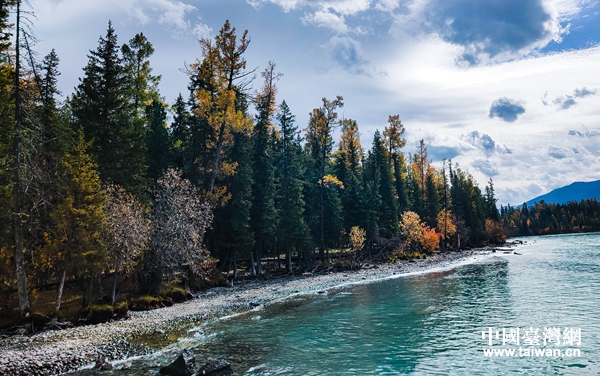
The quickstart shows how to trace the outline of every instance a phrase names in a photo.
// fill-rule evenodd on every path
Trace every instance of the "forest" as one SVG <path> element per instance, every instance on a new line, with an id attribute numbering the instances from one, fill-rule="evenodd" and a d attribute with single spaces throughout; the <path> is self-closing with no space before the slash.
<path id="1" fill-rule="evenodd" d="M 565 204 L 561 204 L 547 203 L 543 201 L 537 202 L 531 207 L 524 203 L 521 207 L 501 206 L 501 220 L 507 234 L 511 236 L 524 236 L 558 234 L 586 232 L 595 232 L 600 231 L 600 205 L 596 199 L 589 199 L 578 202 L 569 202 Z"/>
<path id="2" fill-rule="evenodd" d="M 283 99 L 277 98 L 277 84 L 284 77 L 270 61 L 262 71 L 248 68 L 243 54 L 251 45 L 248 31 L 240 32 L 227 21 L 214 38 L 199 40 L 197 60 L 186 68 L 190 83 L 173 103 L 167 103 L 157 90 L 161 77 L 152 70 L 153 45 L 141 32 L 121 45 L 111 23 L 92 50 L 74 93 L 59 93 L 60 59 L 53 50 L 39 60 L 32 38 L 19 24 L 24 16 L 17 0 L 0 0 L 0 283 L 2 310 L 17 310 L 23 317 L 33 310 L 30 298 L 51 285 L 54 316 L 60 312 L 65 285 L 80 295 L 79 305 L 85 307 L 100 302 L 117 305 L 122 284 L 135 282 L 138 289 L 153 295 L 172 281 L 195 287 L 212 278 L 236 280 L 240 273 L 254 277 L 279 271 L 289 274 L 329 270 L 335 267 L 358 267 L 366 260 L 423 257 L 437 250 L 456 250 L 492 243 L 502 243 L 506 237 L 504 226 L 527 234 L 548 222 L 548 234 L 561 228 L 551 220 L 571 215 L 569 207 L 534 211 L 506 208 L 499 216 L 491 178 L 482 191 L 472 176 L 451 161 L 440 161 L 441 167 L 434 167 L 423 139 L 415 151 L 406 150 L 405 127 L 398 114 L 391 114 L 384 129 L 375 132 L 371 145 L 362 146 L 357 121 L 338 115 L 345 102 L 343 97 L 316 99 L 307 124 L 297 124 L 293 112 Z M 9 12 L 16 13 L 16 24 L 9 24 Z"/>

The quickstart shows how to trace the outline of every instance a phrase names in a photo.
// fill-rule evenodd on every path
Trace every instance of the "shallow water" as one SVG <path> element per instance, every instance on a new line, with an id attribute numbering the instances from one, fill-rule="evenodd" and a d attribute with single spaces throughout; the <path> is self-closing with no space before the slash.
<path id="1" fill-rule="evenodd" d="M 519 255 L 499 253 L 473 264 L 459 266 L 450 270 L 410 276 L 362 285 L 348 286 L 323 295 L 299 296 L 241 316 L 203 326 L 161 352 L 150 356 L 118 363 L 128 369 L 114 370 L 113 374 L 155 375 L 160 367 L 173 360 L 183 348 L 192 348 L 199 362 L 207 356 L 221 357 L 230 361 L 238 374 L 255 375 L 301 375 L 488 374 L 600 374 L 600 300 L 597 295 L 600 288 L 600 234 L 584 234 L 523 238 L 528 243 L 518 248 Z M 525 332 L 532 334 L 537 327 L 540 343 L 546 327 L 553 327 L 581 329 L 581 344 L 565 345 L 563 340 L 558 346 L 548 343 L 546 348 L 562 350 L 560 356 L 547 357 L 519 356 L 519 351 L 530 347 L 525 344 Z M 502 340 L 494 338 L 490 347 L 488 338 L 482 339 L 482 330 L 489 334 L 489 328 L 502 334 L 502 329 L 520 328 L 520 346 L 508 344 L 502 346 Z M 516 357 L 485 357 L 483 349 L 516 349 Z M 581 356 L 567 357 L 566 349 L 579 349 Z M 89 369 L 76 374 L 93 374 Z"/>

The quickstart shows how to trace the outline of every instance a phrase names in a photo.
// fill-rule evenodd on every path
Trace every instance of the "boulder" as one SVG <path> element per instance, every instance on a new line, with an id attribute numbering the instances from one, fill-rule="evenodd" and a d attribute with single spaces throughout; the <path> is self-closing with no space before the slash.
<path id="1" fill-rule="evenodd" d="M 198 370 L 197 376 L 231 376 L 235 375 L 231 368 L 231 364 L 225 360 L 219 359 L 209 359 L 205 365 Z"/>
<path id="2" fill-rule="evenodd" d="M 160 369 L 160 374 L 167 376 L 192 376 L 196 374 L 196 366 L 195 359 L 193 353 L 189 350 L 184 350 L 180 356 L 171 364 Z"/>

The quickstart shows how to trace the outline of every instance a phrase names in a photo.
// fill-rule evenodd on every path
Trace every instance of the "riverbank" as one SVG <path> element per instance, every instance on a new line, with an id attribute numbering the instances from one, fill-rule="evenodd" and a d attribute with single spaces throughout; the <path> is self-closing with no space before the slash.
<path id="1" fill-rule="evenodd" d="M 167 345 L 186 333 L 191 328 L 226 315 L 247 311 L 294 295 L 324 293 L 328 290 L 350 284 L 366 283 L 389 278 L 395 278 L 412 274 L 452 268 L 458 265 L 472 263 L 492 254 L 493 247 L 468 251 L 441 253 L 425 259 L 399 262 L 394 264 L 376 264 L 364 269 L 324 274 L 307 275 L 265 280 L 255 280 L 227 288 L 215 288 L 199 294 L 192 300 L 157 310 L 141 312 L 132 312 L 129 319 L 94 325 L 44 332 L 29 336 L 14 336 L 0 340 L 0 375 L 50 375 L 68 372 L 94 363 L 97 358 L 104 357 L 111 361 L 149 353 Z"/>

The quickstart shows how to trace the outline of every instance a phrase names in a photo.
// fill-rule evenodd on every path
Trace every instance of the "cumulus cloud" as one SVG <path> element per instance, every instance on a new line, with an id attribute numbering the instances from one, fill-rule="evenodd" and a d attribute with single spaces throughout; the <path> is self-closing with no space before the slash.
<path id="1" fill-rule="evenodd" d="M 578 98 L 582 98 L 587 96 L 596 95 L 597 91 L 597 89 L 590 90 L 586 87 L 582 87 L 584 88 L 574 90 L 574 96 Z"/>
<path id="2" fill-rule="evenodd" d="M 569 152 L 568 150 L 562 147 L 554 145 L 548 145 L 546 149 L 547 154 L 552 157 L 557 159 L 561 159 L 566 158 Z"/>
<path id="3" fill-rule="evenodd" d="M 524 56 L 547 45 L 552 41 L 560 42 L 563 35 L 568 33 L 568 25 L 563 27 L 560 23 L 580 12 L 579 7 L 570 7 L 554 3 L 566 1 L 526 0 L 489 0 L 485 1 L 475 0 L 414 0 L 408 4 L 408 11 L 397 16 L 397 27 L 414 34 L 414 30 L 437 35 L 445 41 L 462 48 L 462 53 L 458 61 L 472 65 L 489 61 L 505 61 Z"/>
<path id="4" fill-rule="evenodd" d="M 305 15 L 303 19 L 304 22 L 309 23 L 315 24 L 315 25 L 328 28 L 340 34 L 344 34 L 348 31 L 348 27 L 345 22 L 344 17 L 341 15 L 336 14 L 328 10 L 320 10 L 313 13 Z"/>
<path id="5" fill-rule="evenodd" d="M 512 122 L 516 121 L 519 115 L 525 113 L 525 109 L 521 103 L 517 101 L 505 97 L 497 99 L 493 102 L 489 112 L 489 117 L 492 118 L 497 117 L 501 119 L 506 122 Z"/>
<path id="6" fill-rule="evenodd" d="M 586 87 L 580 88 L 582 89 L 577 88 L 573 90 L 573 94 L 568 94 L 564 96 L 556 98 L 553 102 L 560 110 L 566 110 L 570 108 L 578 103 L 574 98 L 583 98 L 588 96 L 592 96 L 596 95 L 597 91 L 596 89 L 590 90 Z"/>
<path id="7" fill-rule="evenodd" d="M 480 172 L 489 177 L 495 176 L 498 175 L 498 171 L 497 167 L 492 164 L 489 160 L 484 160 L 481 159 L 473 161 L 472 166 L 479 170 Z"/>
<path id="8" fill-rule="evenodd" d="M 504 145 L 500 145 L 495 142 L 492 137 L 487 134 L 476 131 L 472 131 L 472 132 L 462 135 L 461 139 L 471 145 L 483 151 L 488 156 L 494 153 L 503 154 L 511 154 L 511 151 Z"/>

